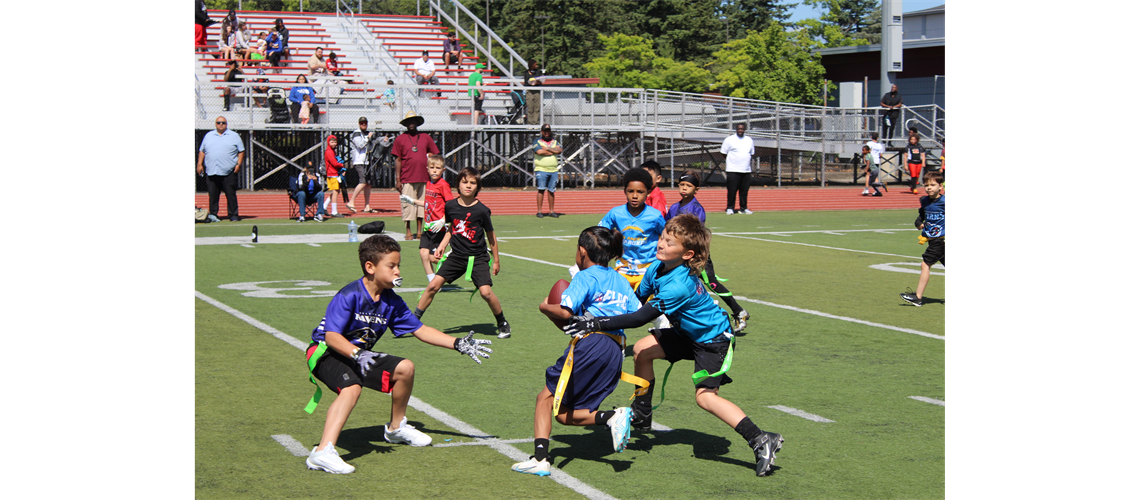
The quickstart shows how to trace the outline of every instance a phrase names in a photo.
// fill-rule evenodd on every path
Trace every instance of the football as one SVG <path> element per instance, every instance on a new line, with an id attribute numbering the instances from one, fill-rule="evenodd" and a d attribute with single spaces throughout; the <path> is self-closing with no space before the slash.
<path id="1" fill-rule="evenodd" d="M 570 283 L 564 279 L 559 279 L 553 286 L 550 291 L 546 300 L 548 304 L 560 304 L 562 294 L 568 287 Z M 552 320 L 553 323 L 560 329 L 569 324 L 565 321 L 559 320 Z"/>

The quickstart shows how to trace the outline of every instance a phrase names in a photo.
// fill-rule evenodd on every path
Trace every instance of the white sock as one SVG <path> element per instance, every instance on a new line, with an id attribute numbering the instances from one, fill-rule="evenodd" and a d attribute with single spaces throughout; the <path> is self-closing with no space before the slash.
<path id="1" fill-rule="evenodd" d="M 331 213 L 333 214 L 337 214 L 337 204 L 334 200 L 331 204 Z"/>
<path id="2" fill-rule="evenodd" d="M 427 274 L 427 278 L 429 282 L 429 283 L 433 280 L 436 275 L 435 273 L 430 273 L 432 274 Z"/>
<path id="3" fill-rule="evenodd" d="M 331 201 L 331 198 L 326 198 L 324 201 L 324 208 L 327 213 L 329 206 L 329 205 Z"/>

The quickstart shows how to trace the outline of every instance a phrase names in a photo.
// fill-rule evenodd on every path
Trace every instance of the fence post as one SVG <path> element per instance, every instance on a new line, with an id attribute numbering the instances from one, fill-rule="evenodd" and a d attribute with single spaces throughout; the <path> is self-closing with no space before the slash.
<path id="1" fill-rule="evenodd" d="M 781 157 L 781 133 L 780 104 L 776 102 L 775 111 L 775 125 L 776 131 L 777 153 L 777 187 L 782 187 L 782 162 L 780 161 Z"/>

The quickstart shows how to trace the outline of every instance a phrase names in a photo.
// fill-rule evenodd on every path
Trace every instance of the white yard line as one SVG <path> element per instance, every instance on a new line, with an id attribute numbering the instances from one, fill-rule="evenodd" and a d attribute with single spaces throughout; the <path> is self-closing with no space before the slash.
<path id="1" fill-rule="evenodd" d="M 276 441 L 287 449 L 292 454 L 297 457 L 306 457 L 309 455 L 309 451 L 305 449 L 305 446 L 300 442 L 291 436 L 286 434 L 278 434 L 270 436 Z"/>
<path id="2" fill-rule="evenodd" d="M 409 406 L 462 433 L 477 439 L 487 439 L 489 435 L 413 396 L 409 399 Z M 303 351 L 309 344 L 281 332 L 241 312 L 195 290 L 196 297 Z M 617 500 L 617 499 L 583 482 L 552 466 L 550 478 L 557 482 L 592 500 Z M 530 456 L 502 440 L 488 440 L 487 445 L 515 462 L 525 462 Z"/>
<path id="3" fill-rule="evenodd" d="M 767 408 L 775 409 L 796 416 L 817 422 L 824 423 L 834 423 L 835 421 L 797 409 L 779 405 L 772 405 Z"/>
<path id="4" fill-rule="evenodd" d="M 921 256 L 905 255 L 892 254 L 886 253 L 842 248 L 811 244 L 796 242 L 747 237 L 740 234 L 722 233 L 716 233 L 717 236 L 723 236 L 758 241 L 777 243 L 798 245 L 825 249 L 887 256 L 917 259 L 921 260 Z M 783 232 L 779 233 L 765 233 L 772 235 L 782 235 L 798 233 L 801 232 Z M 823 231 L 812 231 L 812 233 L 820 233 Z M 851 230 L 850 232 L 857 232 L 862 230 Z"/>
<path id="5" fill-rule="evenodd" d="M 919 396 L 909 396 L 909 398 L 919 401 L 937 405 L 941 406 L 945 406 L 945 402 L 941 400 Z"/>

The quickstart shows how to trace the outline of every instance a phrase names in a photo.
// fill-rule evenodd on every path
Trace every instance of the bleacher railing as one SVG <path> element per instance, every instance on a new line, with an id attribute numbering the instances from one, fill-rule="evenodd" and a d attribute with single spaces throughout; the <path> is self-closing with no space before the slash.
<path id="1" fill-rule="evenodd" d="M 454 8 L 454 17 L 448 14 L 443 5 L 443 0 L 427 0 L 431 11 L 435 11 L 440 18 L 452 25 L 461 36 L 474 47 L 476 58 L 482 52 L 488 60 L 488 67 L 496 67 L 504 77 L 511 80 L 517 79 L 515 63 L 519 63 L 519 72 L 526 68 L 526 61 L 482 21 L 456 0 L 448 0 Z M 506 51 L 508 58 L 505 65 L 494 56 L 492 50 L 495 42 L 498 42 L 500 48 Z M 463 27 L 464 24 L 472 27 L 473 34 Z M 479 29 L 483 30 L 483 42 L 480 42 Z"/>

